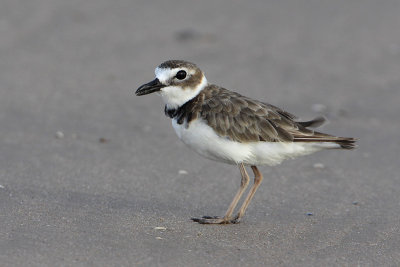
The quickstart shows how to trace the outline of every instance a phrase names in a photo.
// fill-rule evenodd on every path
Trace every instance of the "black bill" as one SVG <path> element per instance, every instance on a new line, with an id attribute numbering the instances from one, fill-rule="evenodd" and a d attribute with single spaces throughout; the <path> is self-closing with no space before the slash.
<path id="1" fill-rule="evenodd" d="M 149 94 L 155 92 L 160 91 L 161 88 L 165 87 L 158 79 L 157 77 L 156 79 L 148 83 L 141 86 L 136 90 L 135 94 L 139 96 Z"/>

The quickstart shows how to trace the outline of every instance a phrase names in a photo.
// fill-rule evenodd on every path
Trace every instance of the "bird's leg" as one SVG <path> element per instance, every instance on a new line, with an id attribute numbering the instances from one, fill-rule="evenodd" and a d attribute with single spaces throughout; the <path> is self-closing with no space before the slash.
<path id="1" fill-rule="evenodd" d="M 231 219 L 232 215 L 232 214 L 240 199 L 247 187 L 249 183 L 249 179 L 250 180 L 244 165 L 242 164 L 244 163 L 240 163 L 239 166 L 240 171 L 242 176 L 240 188 L 239 189 L 231 203 L 228 209 L 225 214 L 224 218 L 229 219 Z"/>
<path id="2" fill-rule="evenodd" d="M 252 169 L 255 177 L 254 178 L 254 183 L 249 192 L 240 209 L 238 213 L 234 219 L 235 223 L 238 223 L 245 212 L 254 195 L 256 191 L 260 185 L 263 179 L 263 177 L 261 173 L 256 166 L 251 166 Z"/>
<path id="3" fill-rule="evenodd" d="M 247 187 L 249 183 L 249 177 L 246 171 L 245 167 L 243 163 L 239 163 L 238 166 L 240 170 L 241 174 L 241 184 L 239 189 L 225 214 L 222 218 L 218 216 L 204 216 L 201 218 L 192 218 L 193 221 L 203 224 L 225 224 L 234 223 L 238 222 L 236 218 L 233 221 L 232 216 L 232 214 L 240 199 Z"/>

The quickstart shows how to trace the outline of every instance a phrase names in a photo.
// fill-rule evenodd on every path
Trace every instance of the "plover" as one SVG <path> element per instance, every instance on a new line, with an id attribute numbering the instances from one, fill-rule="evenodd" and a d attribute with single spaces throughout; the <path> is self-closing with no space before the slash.
<path id="1" fill-rule="evenodd" d="M 241 175 L 241 182 L 240 187 L 224 216 L 204 216 L 200 218 L 192 218 L 193 221 L 203 224 L 220 224 L 239 223 L 263 178 L 261 173 L 256 166 L 261 165 L 276 165 L 287 159 L 309 154 L 324 149 L 354 149 L 356 140 L 354 138 L 338 137 L 315 131 L 308 128 L 320 126 L 325 121 L 322 117 L 307 121 L 297 121 L 295 116 L 275 106 L 243 96 L 239 94 L 208 82 L 204 74 L 195 64 L 181 60 L 169 60 L 159 65 L 155 70 L 156 79 L 139 87 L 135 95 L 144 95 L 156 92 L 161 96 L 165 104 L 165 114 L 172 119 L 172 125 L 179 138 L 187 145 L 206 158 L 230 164 L 238 165 Z M 245 166 L 250 166 L 254 174 L 254 183 L 236 215 L 232 215 L 249 182 L 249 178 Z"/>

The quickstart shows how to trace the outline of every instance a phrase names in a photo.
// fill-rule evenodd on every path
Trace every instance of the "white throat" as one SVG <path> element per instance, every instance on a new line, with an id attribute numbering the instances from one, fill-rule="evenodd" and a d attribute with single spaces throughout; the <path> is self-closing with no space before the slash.
<path id="1" fill-rule="evenodd" d="M 208 83 L 206 78 L 207 77 L 203 76 L 201 82 L 194 88 L 184 88 L 177 86 L 170 86 L 162 88 L 160 92 L 159 93 L 167 107 L 168 108 L 173 109 L 177 108 L 181 106 L 187 102 L 192 99 L 200 93 L 200 91 L 206 87 Z"/>

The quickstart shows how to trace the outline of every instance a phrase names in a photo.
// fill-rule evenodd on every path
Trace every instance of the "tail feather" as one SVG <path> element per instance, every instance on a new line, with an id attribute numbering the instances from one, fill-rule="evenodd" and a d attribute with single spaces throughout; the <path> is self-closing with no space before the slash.
<path id="1" fill-rule="evenodd" d="M 300 125 L 306 128 L 308 127 L 315 128 L 319 127 L 326 123 L 327 121 L 327 119 L 325 117 L 321 116 L 313 119 L 314 120 L 298 122 Z"/>
<path id="2" fill-rule="evenodd" d="M 346 139 L 339 141 L 335 142 L 340 145 L 342 149 L 353 149 L 357 147 L 356 143 L 355 145 L 356 139 L 354 138 L 346 138 Z"/>
<path id="3" fill-rule="evenodd" d="M 292 142 L 306 142 L 313 143 L 317 146 L 320 146 L 326 148 L 334 148 L 349 149 L 353 149 L 357 147 L 356 143 L 357 139 L 349 137 L 340 137 L 327 134 L 309 129 L 310 128 L 315 128 L 325 123 L 326 121 L 325 117 L 317 117 L 312 120 L 308 121 L 300 121 L 295 122 L 295 127 L 288 128 L 282 127 L 286 131 L 292 136 Z"/>
<path id="4" fill-rule="evenodd" d="M 299 137 L 294 139 L 294 142 L 331 142 L 340 145 L 340 148 L 345 149 L 353 149 L 357 147 L 358 146 L 354 143 L 358 140 L 354 138 L 340 137 L 331 136 L 319 137 L 309 136 L 311 137 Z"/>
<path id="5" fill-rule="evenodd" d="M 336 147 L 336 148 L 349 149 L 353 149 L 357 147 L 356 143 L 357 139 L 348 137 L 339 137 L 307 129 L 309 126 L 314 128 L 322 125 L 327 120 L 323 117 L 318 117 L 309 121 L 297 122 L 299 126 L 298 130 L 296 132 L 292 132 L 294 142 L 302 142 L 325 143 L 334 143 L 339 145 L 341 147 Z M 331 147 L 335 148 L 335 146 Z"/>

